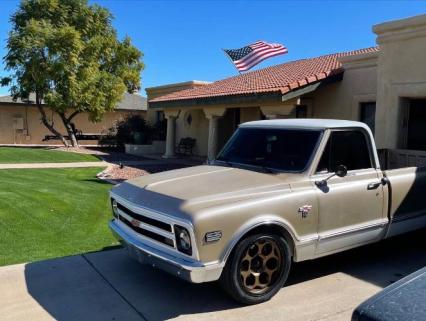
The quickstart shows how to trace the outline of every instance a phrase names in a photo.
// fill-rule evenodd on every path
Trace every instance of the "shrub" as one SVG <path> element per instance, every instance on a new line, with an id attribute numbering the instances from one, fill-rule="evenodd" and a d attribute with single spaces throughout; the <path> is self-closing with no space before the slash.
<path id="1" fill-rule="evenodd" d="M 124 152 L 124 144 L 150 144 L 154 140 L 164 140 L 166 135 L 166 124 L 160 124 L 163 122 L 159 122 L 153 126 L 148 123 L 144 118 L 138 115 L 129 115 L 126 119 L 117 122 L 114 126 L 110 128 L 106 137 L 100 141 L 100 144 L 106 146 L 114 146 Z"/>

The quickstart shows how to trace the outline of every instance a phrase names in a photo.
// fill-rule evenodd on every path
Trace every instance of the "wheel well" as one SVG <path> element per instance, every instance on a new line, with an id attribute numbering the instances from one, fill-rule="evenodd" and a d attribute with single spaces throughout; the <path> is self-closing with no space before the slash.
<path id="1" fill-rule="evenodd" d="M 262 233 L 271 234 L 275 234 L 284 237 L 284 238 L 288 243 L 290 247 L 291 251 L 291 256 L 294 257 L 295 250 L 295 246 L 294 241 L 290 233 L 283 227 L 279 225 L 275 224 L 265 224 L 256 227 L 252 229 L 247 232 L 241 237 L 239 241 L 240 241 L 247 237 L 251 235 Z"/>

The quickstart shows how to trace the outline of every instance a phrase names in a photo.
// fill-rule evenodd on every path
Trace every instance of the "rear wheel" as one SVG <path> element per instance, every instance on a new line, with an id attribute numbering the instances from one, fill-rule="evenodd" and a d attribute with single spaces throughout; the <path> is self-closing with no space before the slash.
<path id="1" fill-rule="evenodd" d="M 268 300 L 278 292 L 282 287 L 287 279 L 291 264 L 291 256 L 290 248 L 287 242 L 283 237 L 277 235 L 258 234 L 249 236 L 237 244 L 222 273 L 220 283 L 227 293 L 237 301 L 244 304 L 257 304 Z"/>

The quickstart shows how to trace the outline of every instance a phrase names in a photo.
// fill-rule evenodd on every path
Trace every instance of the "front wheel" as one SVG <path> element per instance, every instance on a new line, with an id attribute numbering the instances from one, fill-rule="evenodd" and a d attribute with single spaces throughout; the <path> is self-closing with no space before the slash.
<path id="1" fill-rule="evenodd" d="M 274 296 L 283 286 L 289 274 L 291 263 L 291 255 L 290 248 L 287 242 L 283 237 L 277 235 L 258 234 L 249 236 L 238 243 L 227 263 L 221 275 L 220 282 L 225 291 L 232 297 L 239 302 L 245 304 L 257 304 L 268 300 Z"/>

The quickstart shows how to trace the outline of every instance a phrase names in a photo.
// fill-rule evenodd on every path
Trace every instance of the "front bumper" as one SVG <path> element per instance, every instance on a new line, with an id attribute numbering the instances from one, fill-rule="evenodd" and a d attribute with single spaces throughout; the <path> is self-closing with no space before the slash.
<path id="1" fill-rule="evenodd" d="M 218 263 L 206 264 L 198 261 L 188 260 L 177 257 L 171 255 L 144 243 L 132 236 L 133 231 L 127 231 L 125 225 L 124 227 L 114 219 L 110 221 L 109 226 L 113 234 L 128 251 L 131 256 L 137 259 L 140 263 L 147 264 L 176 276 L 187 281 L 194 283 L 200 283 L 214 281 L 218 280 L 221 274 L 224 265 Z"/>

